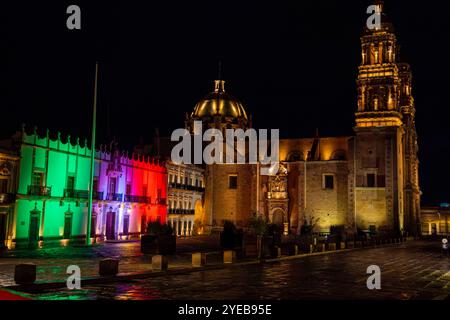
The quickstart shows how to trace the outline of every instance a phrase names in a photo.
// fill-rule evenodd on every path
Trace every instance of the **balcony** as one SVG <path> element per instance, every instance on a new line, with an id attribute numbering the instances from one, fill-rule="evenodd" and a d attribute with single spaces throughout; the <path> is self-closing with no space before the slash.
<path id="1" fill-rule="evenodd" d="M 108 201 L 115 201 L 122 202 L 123 200 L 123 194 L 115 193 L 108 193 L 106 199 Z"/>
<path id="2" fill-rule="evenodd" d="M 13 203 L 15 199 L 15 195 L 13 194 L 4 193 L 0 193 L 0 204 L 6 204 Z"/>
<path id="3" fill-rule="evenodd" d="M 177 183 L 169 183 L 169 188 L 173 189 L 186 190 L 192 191 L 203 192 L 205 191 L 205 188 L 203 187 L 189 185 Z"/>
<path id="4" fill-rule="evenodd" d="M 156 200 L 155 204 L 162 205 L 166 205 L 166 198 L 160 198 L 156 199 Z"/>
<path id="5" fill-rule="evenodd" d="M 193 215 L 195 214 L 195 210 L 193 209 L 178 209 L 170 208 L 169 210 L 168 208 L 168 213 L 171 214 L 176 214 L 189 215 Z"/>
<path id="6" fill-rule="evenodd" d="M 50 197 L 51 195 L 51 187 L 47 187 L 38 185 L 29 185 L 28 188 L 28 195 L 41 196 Z"/>
<path id="7" fill-rule="evenodd" d="M 93 199 L 98 200 L 103 200 L 104 196 L 104 193 L 102 192 L 94 191 L 93 194 Z"/>
<path id="8" fill-rule="evenodd" d="M 69 189 L 65 189 L 64 192 L 64 198 L 81 199 L 88 199 L 89 195 L 89 191 L 85 190 Z"/>
<path id="9" fill-rule="evenodd" d="M 125 195 L 125 202 L 142 203 L 146 204 L 150 204 L 151 202 L 151 197 L 141 196 L 129 195 Z"/>

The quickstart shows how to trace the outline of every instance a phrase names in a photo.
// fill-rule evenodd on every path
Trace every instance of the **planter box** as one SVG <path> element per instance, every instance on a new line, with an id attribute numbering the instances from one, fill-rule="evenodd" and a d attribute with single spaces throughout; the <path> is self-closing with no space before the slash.
<path id="1" fill-rule="evenodd" d="M 155 255 L 153 256 L 152 257 L 152 270 L 159 271 L 164 271 L 168 269 L 168 258 L 162 255 Z"/>
<path id="2" fill-rule="evenodd" d="M 228 264 L 237 262 L 236 261 L 236 251 L 232 250 L 228 250 L 223 252 L 223 263 Z"/>
<path id="3" fill-rule="evenodd" d="M 141 252 L 145 254 L 176 254 L 176 236 L 172 235 L 142 235 L 141 240 Z"/>
<path id="4" fill-rule="evenodd" d="M 206 253 L 192 253 L 192 266 L 195 267 L 201 267 L 206 265 Z"/>
<path id="5" fill-rule="evenodd" d="M 115 259 L 107 258 L 108 259 L 104 259 L 99 262 L 99 275 L 102 276 L 114 276 L 118 274 L 119 268 L 119 260 Z"/>
<path id="6" fill-rule="evenodd" d="M 35 282 L 36 280 L 36 265 L 34 264 L 20 264 L 15 266 L 14 280 L 16 284 L 22 285 L 25 284 L 31 284 Z"/>

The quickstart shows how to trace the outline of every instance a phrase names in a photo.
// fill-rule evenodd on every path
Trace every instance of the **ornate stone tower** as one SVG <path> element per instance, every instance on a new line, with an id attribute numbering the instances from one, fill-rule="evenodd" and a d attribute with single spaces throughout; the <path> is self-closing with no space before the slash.
<path id="1" fill-rule="evenodd" d="M 420 228 L 419 214 L 420 198 L 418 182 L 417 138 L 414 119 L 415 110 L 414 101 L 411 95 L 411 75 L 409 65 L 398 62 L 398 52 L 397 41 L 392 24 L 388 20 L 383 10 L 383 1 L 377 1 L 377 9 L 381 15 L 381 25 L 371 30 L 366 28 L 361 38 L 362 52 L 362 60 L 357 81 L 358 93 L 358 106 L 355 115 L 356 123 L 355 132 L 357 136 L 350 141 L 350 151 L 354 153 L 349 164 L 349 193 L 350 220 L 354 226 L 364 229 L 385 229 L 396 232 L 405 231 L 411 234 L 416 234 Z"/>

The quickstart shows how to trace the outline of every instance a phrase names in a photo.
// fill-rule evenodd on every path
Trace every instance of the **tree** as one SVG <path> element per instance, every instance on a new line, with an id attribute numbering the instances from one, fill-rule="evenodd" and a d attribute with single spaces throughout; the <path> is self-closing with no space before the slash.
<path id="1" fill-rule="evenodd" d="M 251 217 L 250 222 L 250 227 L 257 238 L 257 253 L 258 259 L 262 259 L 262 241 L 263 237 L 267 232 L 268 228 L 268 224 L 266 218 L 261 215 L 256 213 Z"/>

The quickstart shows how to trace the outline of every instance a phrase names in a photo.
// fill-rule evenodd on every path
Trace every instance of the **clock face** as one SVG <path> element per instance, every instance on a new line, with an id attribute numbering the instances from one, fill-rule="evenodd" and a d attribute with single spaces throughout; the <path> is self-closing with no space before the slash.
<path id="1" fill-rule="evenodd" d="M 442 243 L 445 244 L 449 243 L 448 242 L 448 240 L 444 238 L 443 240 L 442 238 Z"/>

